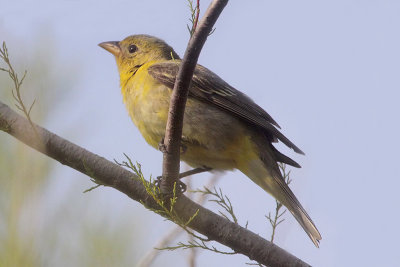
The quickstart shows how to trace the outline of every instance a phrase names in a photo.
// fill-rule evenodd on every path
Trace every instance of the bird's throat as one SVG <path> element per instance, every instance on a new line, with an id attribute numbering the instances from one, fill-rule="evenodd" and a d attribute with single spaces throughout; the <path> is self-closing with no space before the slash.
<path id="1" fill-rule="evenodd" d="M 139 65 L 137 65 L 132 68 L 132 69 L 127 72 L 120 72 L 120 85 L 122 89 L 125 88 L 130 79 L 134 76 L 141 66 L 143 66 L 143 64 Z"/>

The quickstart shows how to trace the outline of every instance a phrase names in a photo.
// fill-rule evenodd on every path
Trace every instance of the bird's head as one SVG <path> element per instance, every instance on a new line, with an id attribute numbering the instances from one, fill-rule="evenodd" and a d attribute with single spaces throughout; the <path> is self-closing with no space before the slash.
<path id="1" fill-rule="evenodd" d="M 151 61 L 164 60 L 179 59 L 179 57 L 171 46 L 170 46 L 162 40 L 152 36 L 146 35 L 132 35 L 121 41 L 112 41 L 100 43 L 99 46 L 110 52 L 115 56 L 120 75 L 127 75 L 135 71 L 142 65 Z"/>

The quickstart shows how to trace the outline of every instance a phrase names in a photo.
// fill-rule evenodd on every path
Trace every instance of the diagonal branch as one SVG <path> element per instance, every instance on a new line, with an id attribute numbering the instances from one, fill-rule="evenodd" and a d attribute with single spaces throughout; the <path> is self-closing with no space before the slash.
<path id="1" fill-rule="evenodd" d="M 208 8 L 205 14 L 197 26 L 195 31 L 190 39 L 176 78 L 170 102 L 169 112 L 164 141 L 163 158 L 163 178 L 161 184 L 161 192 L 168 194 L 172 191 L 174 182 L 178 179 L 180 160 L 180 150 L 184 112 L 190 83 L 202 48 L 217 19 L 229 0 L 214 0 Z"/>
<path id="2" fill-rule="evenodd" d="M 22 142 L 59 162 L 95 179 L 101 183 L 114 188 L 125 194 L 134 200 L 139 201 L 148 207 L 155 209 L 159 208 L 152 197 L 148 195 L 142 183 L 136 178 L 134 174 L 121 167 L 58 136 L 35 124 L 35 128 L 40 138 L 38 138 L 28 120 L 18 114 L 0 101 L 0 130 L 1 130 L 13 136 Z M 177 201 L 174 206 L 176 214 L 186 221 L 199 209 L 198 215 L 193 219 L 189 225 L 194 230 L 206 236 L 211 240 L 214 240 L 229 247 L 233 250 L 247 256 L 251 259 L 268 266 L 310 266 L 289 253 L 254 233 L 204 208 L 182 195 Z"/>

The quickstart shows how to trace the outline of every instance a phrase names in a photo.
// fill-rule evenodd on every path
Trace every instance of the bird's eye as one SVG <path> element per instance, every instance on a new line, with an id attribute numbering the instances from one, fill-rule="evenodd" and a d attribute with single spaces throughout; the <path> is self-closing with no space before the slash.
<path id="1" fill-rule="evenodd" d="M 128 49 L 129 53 L 133 53 L 137 51 L 137 49 L 138 49 L 136 45 L 130 45 Z"/>

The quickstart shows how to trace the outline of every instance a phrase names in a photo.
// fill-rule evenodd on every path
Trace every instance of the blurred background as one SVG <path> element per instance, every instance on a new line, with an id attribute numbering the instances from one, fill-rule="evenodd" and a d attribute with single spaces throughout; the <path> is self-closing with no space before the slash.
<path id="1" fill-rule="evenodd" d="M 315 222 L 323 237 L 320 249 L 316 249 L 295 220 L 287 213 L 285 221 L 278 227 L 274 242 L 314 266 L 397 266 L 400 217 L 398 213 L 400 176 L 397 159 L 400 146 L 399 104 L 400 74 L 400 1 L 372 1 L 339 0 L 335 1 L 230 1 L 217 23 L 215 32 L 209 37 L 198 62 L 218 74 L 230 84 L 248 95 L 267 111 L 282 127 L 282 131 L 305 152 L 306 156 L 298 155 L 282 146 L 278 148 L 302 164 L 302 169 L 291 169 L 292 188 Z M 28 72 L 22 91 L 26 104 L 36 100 L 32 115 L 33 120 L 53 132 L 110 160 L 124 160 L 123 152 L 141 164 L 146 177 L 161 175 L 162 154 L 147 145 L 129 118 L 122 102 L 116 65 L 112 56 L 96 45 L 102 41 L 120 40 L 131 34 L 147 33 L 162 38 L 182 56 L 189 38 L 188 27 L 190 14 L 187 1 L 84 1 L 16 0 L 3 2 L 0 12 L 0 41 L 6 41 L 14 67 L 19 73 Z M 140 261 L 174 225 L 142 207 L 114 189 L 101 187 L 88 193 L 82 192 L 94 185 L 88 178 L 32 150 L 0 131 L 0 266 L 136 266 Z M 264 216 L 275 209 L 274 200 L 239 172 L 228 172 L 220 179 L 218 185 L 231 200 L 241 225 L 249 224 L 249 229 L 266 238 L 271 236 L 271 228 Z M 245 266 L 249 259 L 241 255 L 227 256 L 199 250 L 196 259 L 197 266 Z M 161 252 L 151 266 L 188 266 L 188 251 Z M 14 107 L 11 95 L 12 84 L 6 73 L 0 73 L 0 100 Z M 196 175 L 192 185 L 197 189 L 207 184 L 212 174 Z M 188 240 L 183 233 L 170 244 Z M 201 11 L 205 10 L 210 1 L 201 1 Z M 207 207 L 215 211 L 217 207 L 209 203 Z"/>

